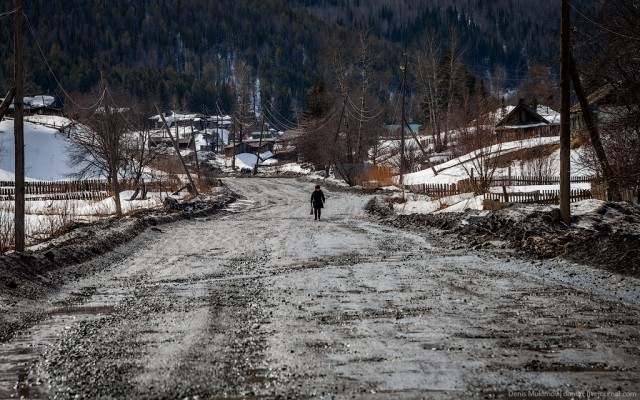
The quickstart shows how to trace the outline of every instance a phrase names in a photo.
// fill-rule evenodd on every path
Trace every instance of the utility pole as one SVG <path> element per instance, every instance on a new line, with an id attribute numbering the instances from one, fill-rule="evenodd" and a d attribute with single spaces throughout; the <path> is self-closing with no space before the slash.
<path id="1" fill-rule="evenodd" d="M 177 139 L 174 139 L 169 126 L 168 126 L 167 122 L 158 105 L 155 105 L 156 109 L 171 140 L 178 157 L 183 167 L 185 174 L 186 174 L 192 189 L 189 191 L 195 195 L 199 194 L 198 193 L 197 188 L 193 180 L 185 162 L 180 152 L 179 145 Z"/>
<path id="2" fill-rule="evenodd" d="M 263 110 L 260 135 L 259 144 L 256 156 L 256 162 L 254 166 L 253 175 L 256 175 L 258 171 L 258 165 L 261 160 L 260 153 L 262 144 L 262 140 L 264 133 L 265 119 L 264 108 Z"/>
<path id="3" fill-rule="evenodd" d="M 400 152 L 400 184 L 404 194 L 404 177 L 405 155 L 405 135 L 404 133 L 405 129 L 404 125 L 405 117 L 405 91 L 407 67 L 407 56 L 405 53 L 404 58 L 404 64 L 402 68 L 403 73 L 402 86 L 401 116 L 400 127 L 401 131 Z"/>
<path id="4" fill-rule="evenodd" d="M 561 126 L 560 139 L 560 193 L 559 197 L 561 218 L 565 224 L 569 225 L 571 220 L 570 209 L 570 86 L 571 82 L 570 69 L 570 59 L 571 55 L 570 40 L 570 0 L 561 0 L 561 60 L 560 71 L 561 103 L 560 122 Z"/>
<path id="5" fill-rule="evenodd" d="M 15 81 L 14 120 L 15 150 L 15 219 L 14 223 L 15 229 L 15 252 L 23 252 L 25 249 L 25 183 L 24 134 L 23 111 L 24 91 L 22 22 L 23 16 L 23 0 L 16 0 L 14 46 L 15 65 L 14 69 Z"/>
<path id="6" fill-rule="evenodd" d="M 196 166 L 196 171 L 198 179 L 199 181 L 201 178 L 198 156 L 197 152 L 196 139 L 193 126 L 193 119 L 191 122 L 191 139 L 193 142 L 193 148 Z"/>

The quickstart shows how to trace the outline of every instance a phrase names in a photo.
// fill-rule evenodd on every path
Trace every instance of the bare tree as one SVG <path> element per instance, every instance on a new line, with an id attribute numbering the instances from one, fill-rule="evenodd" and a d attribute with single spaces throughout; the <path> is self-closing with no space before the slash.
<path id="1" fill-rule="evenodd" d="M 451 39 L 447 49 L 443 49 L 433 36 L 424 35 L 420 41 L 414 57 L 416 61 L 415 75 L 418 86 L 423 98 L 421 106 L 423 117 L 429 126 L 435 143 L 435 150 L 439 151 L 448 145 L 449 134 L 452 128 L 451 124 L 455 114 L 459 108 L 461 98 L 465 90 L 462 56 L 462 50 L 458 47 L 457 37 L 454 31 L 450 37 Z"/>
<path id="2" fill-rule="evenodd" d="M 491 185 L 496 171 L 500 164 L 500 146 L 497 142 L 493 130 L 493 117 L 494 103 L 489 99 L 483 99 L 478 91 L 468 102 L 475 105 L 470 112 L 474 115 L 473 124 L 460 127 L 457 139 L 457 144 L 454 148 L 454 155 L 469 157 L 468 161 L 464 160 L 461 165 L 469 177 L 474 192 L 478 194 L 486 193 Z"/>
<path id="3" fill-rule="evenodd" d="M 424 35 L 421 39 L 418 45 L 418 49 L 414 57 L 416 61 L 416 66 L 415 71 L 418 88 L 422 94 L 423 98 L 422 106 L 423 110 L 423 115 L 430 128 L 435 146 L 436 151 L 439 151 L 442 146 L 442 129 L 441 124 L 443 107 L 439 84 L 440 74 L 438 62 L 441 52 L 441 48 L 433 35 L 428 36 Z"/>
<path id="4" fill-rule="evenodd" d="M 554 81 L 550 67 L 540 64 L 533 64 L 523 79 L 518 91 L 518 97 L 522 99 L 535 110 L 539 104 L 543 104 L 557 110 L 559 109 L 560 99 L 558 94 L 559 92 L 558 88 Z"/>
<path id="5" fill-rule="evenodd" d="M 364 169 L 362 164 L 369 162 L 369 150 L 382 132 L 382 120 L 386 105 L 375 92 L 376 85 L 375 70 L 376 58 L 371 54 L 369 34 L 362 32 L 357 35 L 357 41 L 334 42 L 328 45 L 325 52 L 332 88 L 325 87 L 323 97 L 330 99 L 333 92 L 334 98 L 325 103 L 333 104 L 323 108 L 323 112 L 309 112 L 326 102 L 320 98 L 311 98 L 319 96 L 320 82 L 313 88 L 308 97 L 312 106 L 303 122 L 305 134 L 301 148 L 307 156 L 309 160 L 313 159 L 316 167 L 331 164 L 346 183 L 352 186 L 358 184 Z"/>
<path id="6" fill-rule="evenodd" d="M 99 94 L 100 101 L 92 106 L 77 110 L 79 123 L 70 137 L 75 145 L 70 151 L 70 162 L 81 169 L 75 174 L 78 179 L 98 174 L 106 177 L 111 186 L 111 190 L 114 195 L 117 217 L 122 217 L 122 208 L 120 200 L 120 179 L 125 172 L 124 166 L 126 165 L 126 147 L 127 134 L 131 127 L 128 116 L 132 108 L 124 105 L 125 101 L 131 97 L 121 93 L 115 93 L 103 85 Z"/>
<path id="7" fill-rule="evenodd" d="M 130 200 L 134 200 L 142 189 L 141 199 L 145 199 L 146 191 L 144 184 L 143 174 L 146 168 L 153 163 L 157 156 L 156 152 L 151 151 L 149 144 L 151 137 L 151 130 L 149 122 L 149 115 L 153 115 L 154 109 L 152 103 L 147 101 L 142 101 L 131 108 L 129 122 L 133 124 L 131 134 L 126 137 L 125 144 L 125 168 L 127 172 L 127 177 L 133 187 L 137 187 Z"/>

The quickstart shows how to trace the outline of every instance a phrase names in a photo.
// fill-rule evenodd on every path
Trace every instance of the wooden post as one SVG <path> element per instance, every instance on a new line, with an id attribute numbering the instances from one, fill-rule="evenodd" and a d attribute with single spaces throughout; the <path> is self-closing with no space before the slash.
<path id="1" fill-rule="evenodd" d="M 404 189 L 404 175 L 405 153 L 405 137 L 404 130 L 405 108 L 405 87 L 406 83 L 407 61 L 407 57 L 405 53 L 404 65 L 403 68 L 402 90 L 401 111 L 400 130 L 401 134 L 400 149 L 400 183 Z M 403 201 L 404 199 L 404 192 L 403 194 Z"/>
<path id="2" fill-rule="evenodd" d="M 14 67 L 15 81 L 14 120 L 15 148 L 15 219 L 14 223 L 15 233 L 15 252 L 23 252 L 25 249 L 25 182 L 24 135 L 23 110 L 24 92 L 23 49 L 22 25 L 23 15 L 23 0 L 16 0 L 14 49 L 15 53 L 15 63 Z"/>
<path id="3" fill-rule="evenodd" d="M 259 144 L 256 156 L 256 163 L 254 166 L 253 175 L 256 175 L 258 171 L 258 165 L 261 159 L 260 156 L 261 147 L 262 143 L 262 139 L 264 134 L 265 119 L 264 110 L 263 111 L 261 126 L 261 131 L 259 140 Z"/>
<path id="4" fill-rule="evenodd" d="M 195 136 L 193 128 L 193 120 L 191 123 L 191 136 L 193 141 L 194 157 L 195 157 L 196 169 L 197 176 L 200 181 L 201 178 L 200 173 L 199 162 L 198 158 L 196 145 L 195 140 Z"/>
<path id="5" fill-rule="evenodd" d="M 509 197 L 508 193 L 506 189 L 506 186 L 502 186 L 503 193 L 504 197 L 504 201 L 507 202 L 509 202 Z"/>
<path id="6" fill-rule="evenodd" d="M 570 0 L 561 0 L 561 61 L 560 70 L 561 104 L 560 123 L 561 127 L 560 138 L 560 189 L 559 198 L 561 218 L 565 224 L 569 225 L 571 221 L 570 210 L 570 102 L 570 85 L 571 81 L 570 74 Z"/>
<path id="7" fill-rule="evenodd" d="M 196 186 L 186 165 L 180 153 L 179 145 L 172 135 L 170 129 L 165 120 L 164 116 L 160 110 L 160 109 L 156 104 L 156 109 L 160 116 L 172 142 L 177 153 L 179 159 L 187 176 L 190 183 L 193 191 L 196 196 L 198 194 Z"/>

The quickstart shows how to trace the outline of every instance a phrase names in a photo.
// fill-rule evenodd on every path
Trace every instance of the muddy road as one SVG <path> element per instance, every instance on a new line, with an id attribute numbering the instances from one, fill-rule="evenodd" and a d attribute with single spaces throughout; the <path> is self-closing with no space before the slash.
<path id="1" fill-rule="evenodd" d="M 170 224 L 151 229 L 101 262 L 101 272 L 69 284 L 42 306 L 48 317 L 0 347 L 0 398 L 237 399 L 313 398 L 364 399 L 563 398 L 612 395 L 640 397 L 640 304 L 637 281 L 575 264 L 521 260 L 501 249 L 491 252 L 473 251 L 444 237 L 436 230 L 421 234 L 391 227 L 367 215 L 363 207 L 372 197 L 323 188 L 328 202 L 321 222 L 309 215 L 309 197 L 314 184 L 291 179 L 227 179 L 225 184 L 244 197 L 212 217 Z"/>

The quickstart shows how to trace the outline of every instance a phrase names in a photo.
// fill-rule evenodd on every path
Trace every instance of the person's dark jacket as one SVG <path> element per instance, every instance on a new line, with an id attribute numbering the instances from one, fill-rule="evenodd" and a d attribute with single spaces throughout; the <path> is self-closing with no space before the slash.
<path id="1" fill-rule="evenodd" d="M 323 208 L 323 205 L 325 201 L 325 198 L 323 193 L 322 190 L 314 190 L 311 196 L 311 202 L 313 207 L 316 208 Z"/>

